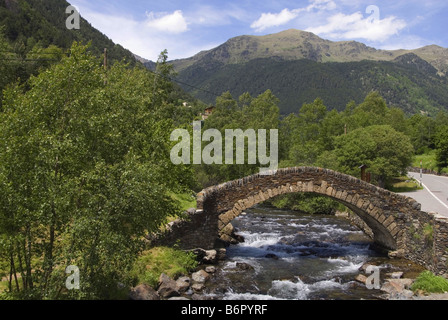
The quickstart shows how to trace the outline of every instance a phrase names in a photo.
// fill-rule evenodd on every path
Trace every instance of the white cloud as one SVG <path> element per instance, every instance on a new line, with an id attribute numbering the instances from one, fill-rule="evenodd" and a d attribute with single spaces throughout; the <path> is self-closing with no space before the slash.
<path id="1" fill-rule="evenodd" d="M 287 8 L 278 13 L 262 13 L 259 19 L 251 24 L 251 28 L 255 29 L 256 32 L 261 32 L 268 28 L 281 26 L 286 24 L 295 19 L 299 17 L 300 13 L 305 12 L 310 12 L 314 10 L 324 11 L 325 10 L 333 10 L 337 8 L 336 3 L 332 0 L 309 0 L 310 3 L 307 7 L 294 9 L 291 10 Z"/>
<path id="2" fill-rule="evenodd" d="M 190 39 L 184 32 L 188 31 L 188 25 L 181 11 L 175 11 L 172 13 L 148 13 L 144 19 L 138 20 L 131 16 L 118 13 L 102 13 L 83 8 L 83 17 L 91 22 L 92 26 L 104 33 L 115 42 L 134 53 L 144 58 L 156 61 L 159 55 L 164 49 L 168 50 L 169 59 L 185 58 L 191 56 L 204 49 L 209 49 L 212 47 L 202 44 L 195 44 L 190 42 Z"/>
<path id="3" fill-rule="evenodd" d="M 147 18 L 146 25 L 150 28 L 152 28 L 160 32 L 171 33 L 175 34 L 182 33 L 188 30 L 188 24 L 181 10 L 177 10 L 171 14 L 161 13 L 157 13 L 151 12 L 147 13 Z"/>
<path id="4" fill-rule="evenodd" d="M 298 16 L 299 12 L 296 10 L 283 9 L 280 13 L 262 13 L 261 17 L 256 21 L 251 24 L 251 28 L 255 29 L 258 33 L 268 28 L 283 25 L 294 19 Z"/>
<path id="5" fill-rule="evenodd" d="M 371 19 L 371 17 L 364 18 L 363 14 L 358 12 L 350 15 L 340 13 L 330 16 L 327 20 L 327 24 L 316 27 L 308 28 L 306 31 L 312 32 L 321 36 L 326 36 L 335 39 L 364 39 L 370 41 L 378 41 L 382 42 L 397 34 L 407 26 L 406 22 L 393 16 L 382 19 Z"/>
<path id="6" fill-rule="evenodd" d="M 389 50 L 396 50 L 403 49 L 410 50 L 420 48 L 429 45 L 433 44 L 433 42 L 427 40 L 415 35 L 409 35 L 402 37 L 401 35 L 398 40 L 395 38 L 382 44 L 382 45 L 378 46 L 378 49 Z"/>
<path id="7" fill-rule="evenodd" d="M 206 5 L 200 6 L 191 11 L 189 15 L 188 14 L 188 19 L 191 24 L 195 24 L 205 26 L 218 26 L 227 25 L 231 24 L 233 20 L 241 21 L 245 21 L 247 13 L 243 9 L 233 5 L 229 4 L 225 9 L 217 8 L 210 6 Z"/>
<path id="8" fill-rule="evenodd" d="M 312 9 L 325 10 L 333 10 L 337 8 L 337 7 L 336 3 L 332 0 L 310 0 L 311 4 L 307 7 L 307 11 L 311 11 Z"/>

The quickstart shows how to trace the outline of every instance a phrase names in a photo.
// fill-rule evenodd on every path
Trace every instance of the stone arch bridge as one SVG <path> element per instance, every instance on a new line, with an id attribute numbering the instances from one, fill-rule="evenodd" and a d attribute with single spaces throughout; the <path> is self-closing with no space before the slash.
<path id="1" fill-rule="evenodd" d="M 433 213 L 421 211 L 421 206 L 413 199 L 380 188 L 351 176 L 327 169 L 312 167 L 281 168 L 269 175 L 254 175 L 205 189 L 197 195 L 197 210 L 189 213 L 186 219 L 175 221 L 170 224 L 165 232 L 154 239 L 154 244 L 164 245 L 177 243 L 181 248 L 188 249 L 198 248 L 209 249 L 220 247 L 231 229 L 231 221 L 248 208 L 282 194 L 301 192 L 319 194 L 333 199 L 341 203 L 358 215 L 372 231 L 374 243 L 389 251 L 389 255 L 406 258 L 422 265 L 438 274 L 448 274 L 448 219 Z"/>

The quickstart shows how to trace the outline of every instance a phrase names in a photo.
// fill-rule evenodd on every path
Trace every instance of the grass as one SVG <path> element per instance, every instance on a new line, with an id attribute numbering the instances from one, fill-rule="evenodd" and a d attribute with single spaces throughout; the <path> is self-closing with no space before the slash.
<path id="1" fill-rule="evenodd" d="M 412 166 L 418 168 L 423 167 L 421 168 L 434 171 L 438 171 L 436 156 L 436 150 L 432 150 L 428 152 L 420 155 L 415 155 L 413 161 Z M 444 173 L 448 174 L 448 168 L 443 168 L 440 173 Z"/>
<path id="2" fill-rule="evenodd" d="M 163 272 L 174 279 L 182 275 L 186 275 L 197 267 L 197 262 L 193 253 L 188 253 L 178 249 L 165 247 L 155 247 L 143 253 L 136 262 L 132 271 L 132 276 L 136 277 L 139 283 L 144 283 L 156 288 L 158 283 L 158 279 Z"/>
<path id="3" fill-rule="evenodd" d="M 196 198 L 190 193 L 183 193 L 181 194 L 171 194 L 171 197 L 176 200 L 180 202 L 181 208 L 183 211 L 187 210 L 191 208 L 195 208 L 197 207 Z"/>
<path id="4" fill-rule="evenodd" d="M 410 192 L 422 189 L 424 187 L 420 186 L 419 182 L 406 176 L 402 176 L 404 177 L 398 177 L 392 180 L 392 181 L 388 187 L 390 191 L 399 193 L 400 192 Z"/>
<path id="5" fill-rule="evenodd" d="M 422 290 L 426 293 L 441 293 L 448 292 L 448 280 L 440 276 L 435 276 L 432 272 L 428 271 L 423 271 L 417 278 L 411 287 L 412 291 Z"/>
<path id="6" fill-rule="evenodd" d="M 428 152 L 420 155 L 416 155 L 414 158 L 412 165 L 414 167 L 420 168 L 422 162 L 422 168 L 424 169 L 433 170 L 437 170 L 436 151 L 437 150 L 432 150 Z"/>

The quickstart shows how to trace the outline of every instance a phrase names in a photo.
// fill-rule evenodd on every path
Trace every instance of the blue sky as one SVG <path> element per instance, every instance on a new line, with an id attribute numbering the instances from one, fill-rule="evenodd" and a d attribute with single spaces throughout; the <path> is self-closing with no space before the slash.
<path id="1" fill-rule="evenodd" d="M 432 44 L 448 48 L 448 0 L 411 0 L 385 1 L 363 0 L 299 0 L 293 1 L 213 0 L 156 1 L 152 0 L 69 0 L 91 24 L 117 43 L 145 58 L 155 61 L 162 50 L 167 49 L 170 60 L 190 57 L 203 50 L 211 49 L 236 36 L 243 35 L 266 35 L 293 28 L 312 32 L 323 38 L 335 41 L 356 40 L 378 49 L 412 49 Z"/>

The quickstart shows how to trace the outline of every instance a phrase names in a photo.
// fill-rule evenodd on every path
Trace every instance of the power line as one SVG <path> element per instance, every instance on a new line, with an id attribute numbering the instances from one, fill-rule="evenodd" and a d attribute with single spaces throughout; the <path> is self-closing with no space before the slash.
<path id="1" fill-rule="evenodd" d="M 31 51 L 26 54 L 37 54 L 46 55 L 44 54 L 57 55 L 64 54 L 67 52 L 37 52 Z M 0 53 L 17 54 L 19 53 L 12 51 L 4 51 L 0 50 Z"/>
<path id="2" fill-rule="evenodd" d="M 201 91 L 210 95 L 212 95 L 216 97 L 220 97 L 221 95 L 216 93 L 187 83 L 173 78 L 168 76 L 158 74 L 158 73 L 153 71 L 149 69 L 147 69 L 149 72 L 155 74 L 153 75 L 161 76 L 166 79 L 177 83 L 182 85 L 187 86 L 196 90 Z M 0 58 L 0 61 L 14 61 L 27 62 L 50 61 L 59 61 L 61 60 L 55 59 L 31 59 L 9 58 Z M 27 54 L 32 55 L 41 55 L 45 54 L 52 55 L 60 55 L 61 53 L 52 52 L 34 53 L 30 52 Z M 8 51 L 0 51 L 0 53 L 17 54 L 16 52 Z"/>
<path id="3" fill-rule="evenodd" d="M 194 86 L 178 80 L 171 78 L 167 78 L 170 79 L 172 81 L 176 82 L 180 84 L 188 86 L 195 89 L 214 96 L 218 97 L 222 96 L 218 94 L 201 88 Z"/>
<path id="4" fill-rule="evenodd" d="M 55 59 L 27 59 L 9 58 L 0 58 L 0 61 L 11 61 L 28 62 L 46 61 L 59 61 L 61 60 Z"/>
<path id="5" fill-rule="evenodd" d="M 156 72 L 149 69 L 147 69 L 149 72 L 154 74 L 155 75 L 160 76 L 168 80 L 190 87 L 208 94 L 212 95 L 216 97 L 220 97 L 221 95 L 196 86 L 189 84 L 173 78 L 165 75 L 161 75 Z"/>

